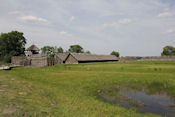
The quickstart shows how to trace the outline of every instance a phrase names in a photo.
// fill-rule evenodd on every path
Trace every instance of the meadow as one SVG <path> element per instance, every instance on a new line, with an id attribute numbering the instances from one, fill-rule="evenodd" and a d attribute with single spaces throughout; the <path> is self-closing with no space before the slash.
<path id="1" fill-rule="evenodd" d="M 139 113 L 136 109 L 132 108 L 128 109 L 105 101 L 100 99 L 98 95 L 98 92 L 103 90 L 108 87 L 115 85 L 126 84 L 138 84 L 147 86 L 152 87 L 158 87 L 158 90 L 165 90 L 171 95 L 175 97 L 175 61 L 166 61 L 144 62 L 129 62 L 121 63 L 123 62 L 105 63 L 82 64 L 74 65 L 58 65 L 50 67 L 38 68 L 25 67 L 17 68 L 7 71 L 0 71 L 0 116 L 19 117 L 86 117 L 161 117 L 161 116 L 149 113 Z"/>

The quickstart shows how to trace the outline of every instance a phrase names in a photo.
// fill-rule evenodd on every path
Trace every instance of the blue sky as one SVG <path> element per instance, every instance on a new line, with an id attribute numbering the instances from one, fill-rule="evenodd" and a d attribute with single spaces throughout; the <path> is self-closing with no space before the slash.
<path id="1" fill-rule="evenodd" d="M 68 49 L 70 45 L 75 44 L 79 44 L 83 46 L 85 50 L 89 50 L 93 53 L 98 54 L 108 54 L 114 50 L 120 52 L 121 56 L 159 56 L 162 51 L 162 48 L 167 45 L 175 46 L 175 0 L 1 0 L 0 9 L 0 32 L 8 32 L 12 30 L 17 30 L 24 33 L 24 35 L 27 39 L 27 43 L 26 47 L 30 46 L 31 44 L 35 44 L 40 47 L 47 45 L 54 46 L 61 46 L 65 49 Z"/>

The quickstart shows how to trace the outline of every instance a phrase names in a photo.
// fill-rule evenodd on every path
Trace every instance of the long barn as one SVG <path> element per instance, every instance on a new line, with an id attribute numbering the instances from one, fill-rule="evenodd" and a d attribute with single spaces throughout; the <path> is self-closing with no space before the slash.
<path id="1" fill-rule="evenodd" d="M 70 53 L 65 60 L 65 64 L 73 64 L 86 63 L 101 62 L 110 62 L 119 61 L 119 58 L 115 57 L 117 56 L 111 55 L 95 55 L 91 54 L 77 53 Z"/>

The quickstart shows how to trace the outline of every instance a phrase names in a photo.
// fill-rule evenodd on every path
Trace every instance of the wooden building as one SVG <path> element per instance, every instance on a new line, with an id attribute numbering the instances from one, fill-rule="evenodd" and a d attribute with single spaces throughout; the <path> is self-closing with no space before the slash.
<path id="1" fill-rule="evenodd" d="M 69 54 L 67 53 L 57 53 L 59 54 L 55 54 L 54 59 L 55 59 L 55 63 L 58 64 L 64 64 L 66 59 Z"/>
<path id="2" fill-rule="evenodd" d="M 26 49 L 26 56 L 20 57 L 22 56 L 16 56 L 12 57 L 12 63 L 17 65 L 26 66 L 39 67 L 52 66 L 56 64 L 74 64 L 85 63 L 102 62 L 111 62 L 120 60 L 116 56 L 112 55 L 96 55 L 81 53 L 59 53 L 54 55 L 54 57 L 48 57 L 47 55 L 39 54 L 39 48 L 34 45 L 33 45 Z"/>
<path id="3" fill-rule="evenodd" d="M 33 54 L 30 58 L 30 64 L 31 62 L 30 66 L 35 67 L 43 67 L 48 66 L 48 57 L 46 55 L 38 54 Z"/>
<path id="4" fill-rule="evenodd" d="M 35 45 L 31 45 L 30 47 L 26 49 L 26 56 L 30 56 L 35 54 L 39 54 L 40 49 Z"/>
<path id="5" fill-rule="evenodd" d="M 13 64 L 23 66 L 39 67 L 42 67 L 55 65 L 55 59 L 53 58 L 48 58 L 47 55 L 41 54 L 39 54 L 39 48 L 37 46 L 33 45 L 31 46 L 27 49 L 26 50 L 26 56 L 13 56 L 11 61 L 12 61 Z"/>
<path id="6" fill-rule="evenodd" d="M 113 55 L 95 55 L 91 54 L 77 53 L 70 53 L 65 60 L 65 64 L 73 64 L 86 63 L 101 62 L 112 62 L 120 60 L 115 56 Z"/>

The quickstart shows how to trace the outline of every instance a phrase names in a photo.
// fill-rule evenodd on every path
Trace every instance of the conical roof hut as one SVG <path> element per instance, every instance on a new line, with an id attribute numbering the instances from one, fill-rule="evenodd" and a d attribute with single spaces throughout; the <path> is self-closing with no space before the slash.
<path id="1" fill-rule="evenodd" d="M 40 50 L 36 45 L 31 45 L 30 47 L 25 50 L 27 51 L 31 51 L 33 55 L 34 54 L 38 54 Z"/>
<path id="2" fill-rule="evenodd" d="M 31 50 L 35 51 L 39 51 L 40 49 L 35 45 L 31 45 L 30 47 L 25 50 L 29 51 L 33 51 Z"/>

